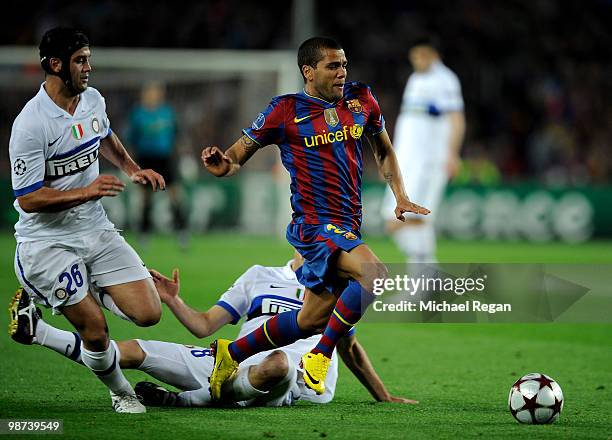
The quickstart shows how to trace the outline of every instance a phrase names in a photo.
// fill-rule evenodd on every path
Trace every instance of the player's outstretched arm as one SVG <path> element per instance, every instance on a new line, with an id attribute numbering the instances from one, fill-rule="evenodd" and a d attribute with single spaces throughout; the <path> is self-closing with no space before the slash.
<path id="1" fill-rule="evenodd" d="M 108 136 L 100 141 L 100 151 L 103 156 L 130 177 L 133 182 L 145 185 L 150 184 L 153 190 L 156 191 L 159 189 L 164 190 L 166 185 L 163 177 L 152 169 L 141 169 L 133 160 L 115 133 L 112 133 Z"/>
<path id="2" fill-rule="evenodd" d="M 380 172 L 391 189 L 395 197 L 397 205 L 395 209 L 395 215 L 398 220 L 405 221 L 402 213 L 409 212 L 425 215 L 431 213 L 428 209 L 410 201 L 405 191 L 403 180 L 397 159 L 387 132 L 384 128 L 379 134 L 367 137 L 371 145 Z"/>
<path id="3" fill-rule="evenodd" d="M 228 149 L 224 152 L 216 146 L 203 148 L 201 158 L 203 165 L 209 172 L 217 177 L 228 177 L 237 173 L 243 164 L 247 162 L 260 147 L 260 146 L 245 134 L 239 139 Z"/>
<path id="4" fill-rule="evenodd" d="M 113 197 L 122 192 L 125 186 L 117 177 L 110 175 L 100 175 L 89 186 L 64 191 L 46 187 L 42 187 L 37 190 L 22 196 L 16 197 L 20 206 L 24 211 L 29 213 L 36 212 L 57 212 L 74 207 L 92 200 L 96 200 L 102 197 L 108 196 Z"/>
<path id="5" fill-rule="evenodd" d="M 173 270 L 173 279 L 167 277 L 155 270 L 151 269 L 150 272 L 161 299 L 168 307 L 180 322 L 195 336 L 199 338 L 203 338 L 209 336 L 225 325 L 231 322 L 233 318 L 230 313 L 221 307 L 216 305 L 212 307 L 207 311 L 203 312 L 193 309 L 183 301 L 179 294 L 180 290 L 180 281 L 178 268 Z"/>
<path id="6" fill-rule="evenodd" d="M 418 401 L 395 396 L 391 395 L 376 372 L 365 350 L 357 340 L 355 336 L 346 336 L 340 340 L 337 347 L 339 355 L 345 364 L 370 393 L 376 401 L 412 404 L 417 404 Z"/>

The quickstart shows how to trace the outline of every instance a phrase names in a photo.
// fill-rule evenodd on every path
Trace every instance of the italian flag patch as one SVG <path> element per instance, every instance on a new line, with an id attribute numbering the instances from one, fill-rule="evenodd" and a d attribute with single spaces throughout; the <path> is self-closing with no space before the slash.
<path id="1" fill-rule="evenodd" d="M 78 140 L 82 139 L 84 133 L 82 125 L 79 123 L 80 124 L 76 124 L 72 125 L 72 134 L 75 139 Z"/>

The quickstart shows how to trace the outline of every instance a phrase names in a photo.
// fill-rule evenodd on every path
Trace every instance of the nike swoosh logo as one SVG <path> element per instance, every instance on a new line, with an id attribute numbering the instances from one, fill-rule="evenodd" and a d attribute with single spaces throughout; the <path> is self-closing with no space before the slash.
<path id="1" fill-rule="evenodd" d="M 68 344 L 65 350 L 65 356 L 68 356 L 68 352 L 69 353 L 72 346 L 71 344 Z"/>
<path id="2" fill-rule="evenodd" d="M 301 122 L 312 117 L 312 115 L 307 115 L 307 116 L 300 118 L 295 117 L 294 119 L 294 123 L 296 123 L 296 124 Z"/>
<path id="3" fill-rule="evenodd" d="M 286 288 L 286 286 L 276 286 L 271 284 L 270 287 L 271 288 Z"/>
<path id="4" fill-rule="evenodd" d="M 61 137 L 61 136 L 59 137 L 55 140 L 52 142 L 48 143 L 49 148 L 50 147 L 56 143 Z"/>
<path id="5" fill-rule="evenodd" d="M 309 373 L 306 369 L 305 372 L 305 373 L 308 377 L 312 383 L 316 385 L 319 384 L 319 381 L 314 379 Z"/>

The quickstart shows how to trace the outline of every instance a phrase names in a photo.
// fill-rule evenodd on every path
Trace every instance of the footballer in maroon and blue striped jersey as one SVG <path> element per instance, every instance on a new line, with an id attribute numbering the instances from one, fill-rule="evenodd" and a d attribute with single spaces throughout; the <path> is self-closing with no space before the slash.
<path id="1" fill-rule="evenodd" d="M 361 183 L 363 157 L 362 146 L 365 135 L 377 135 L 384 130 L 384 120 L 377 101 L 369 87 L 362 83 L 353 82 L 344 84 L 342 99 L 332 102 L 303 92 L 275 97 L 268 106 L 243 133 L 260 146 L 275 144 L 280 148 L 282 162 L 291 176 L 291 202 L 294 224 L 332 224 L 353 231 L 359 231 L 362 220 Z"/>
<path id="2" fill-rule="evenodd" d="M 397 202 L 395 213 L 398 220 L 404 220 L 403 213 L 428 214 L 428 210 L 411 202 L 405 192 L 401 175 L 378 102 L 367 85 L 357 82 L 346 82 L 347 60 L 344 51 L 336 41 L 322 37 L 315 37 L 303 42 L 298 51 L 298 64 L 306 85 L 303 92 L 275 97 L 264 111 L 258 115 L 251 127 L 243 130 L 243 136 L 225 152 L 216 147 L 204 148 L 201 159 L 208 171 L 219 177 L 234 174 L 260 148 L 273 144 L 280 148 L 282 161 L 291 178 L 291 203 L 294 215 L 287 229 L 287 241 L 306 259 L 302 269 L 297 272 L 298 280 L 307 287 L 303 309 L 299 311 L 281 313 L 250 334 L 233 342 L 219 340 L 216 344 L 216 366 L 210 379 L 213 396 L 220 395 L 221 385 L 233 372 L 238 363 L 260 351 L 288 344 L 325 328 L 319 344 L 303 358 L 305 383 L 318 393 L 322 393 L 329 359 L 337 342 L 356 324 L 371 301 L 374 280 L 387 277 L 387 269 L 361 239 L 362 206 L 361 197 L 363 153 L 363 140 L 366 136 L 372 147 L 381 173 L 390 186 Z"/>
<path id="3" fill-rule="evenodd" d="M 299 276 L 306 286 L 315 291 L 327 290 L 333 292 L 344 288 L 346 283 L 335 276 L 336 270 L 329 272 L 329 260 L 337 250 L 349 251 L 362 244 L 359 231 L 362 223 L 362 202 L 361 198 L 363 151 L 363 142 L 366 135 L 376 136 L 384 130 L 384 120 L 377 101 L 368 85 L 357 82 L 344 83 L 342 98 L 333 102 L 311 95 L 305 90 L 299 93 L 276 97 L 243 133 L 260 146 L 275 144 L 280 148 L 281 159 L 291 178 L 291 205 L 293 210 L 292 221 L 287 230 L 288 241 L 309 261 Z"/>

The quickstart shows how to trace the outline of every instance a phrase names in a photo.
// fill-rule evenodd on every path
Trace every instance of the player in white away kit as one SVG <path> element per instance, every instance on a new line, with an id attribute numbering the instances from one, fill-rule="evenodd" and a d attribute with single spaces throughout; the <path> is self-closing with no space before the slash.
<path id="1" fill-rule="evenodd" d="M 459 154 L 465 131 L 464 107 L 460 83 L 456 75 L 447 67 L 441 61 L 437 43 L 434 38 L 424 37 L 415 41 L 409 52 L 409 56 L 414 72 L 409 78 L 404 91 L 400 113 L 396 125 L 393 142 L 406 187 L 414 201 L 431 209 L 431 214 L 427 216 L 405 215 L 407 221 L 403 223 L 396 221 L 387 214 L 392 211 L 395 202 L 392 194 L 388 189 L 383 202 L 382 213 L 387 222 L 387 229 L 392 235 L 396 244 L 412 263 L 436 263 L 435 251 L 436 245 L 434 222 L 448 179 L 457 173 L 460 162 Z"/>
<path id="2" fill-rule="evenodd" d="M 186 305 L 180 297 L 178 271 L 174 272 L 173 281 L 153 270 L 155 282 L 161 297 L 181 322 L 195 335 L 204 339 L 228 323 L 236 324 L 243 317 L 240 335 L 246 334 L 276 314 L 286 310 L 301 307 L 305 288 L 298 283 L 294 271 L 301 263 L 301 257 L 297 256 L 284 267 L 253 266 L 234 283 L 207 312 L 199 312 Z M 213 404 L 211 400 L 209 378 L 214 365 L 214 357 L 211 349 L 158 341 L 131 340 L 118 342 L 121 367 L 139 369 L 162 381 L 184 391 L 180 393 L 171 392 L 149 382 L 142 382 L 136 385 L 136 391 L 145 404 L 153 406 L 207 406 Z M 304 349 L 309 349 L 319 341 L 316 336 L 272 351 L 259 353 L 241 364 L 235 376 L 223 385 L 222 402 L 239 402 L 243 406 L 261 405 L 268 406 L 292 405 L 298 399 L 325 404 L 333 399 L 338 371 L 337 357 L 334 352 L 329 372 L 329 385 L 323 395 L 318 395 L 304 386 L 299 363 Z M 344 362 L 376 400 L 400 403 L 417 403 L 411 400 L 390 395 L 375 371 L 364 349 L 351 333 L 338 346 L 338 351 Z M 36 338 L 33 343 L 45 346 L 78 362 L 79 353 L 70 348 L 72 333 L 52 327 L 35 314 Z"/>
<path id="3" fill-rule="evenodd" d="M 165 187 L 164 178 L 152 170 L 142 170 L 130 157 L 116 135 L 112 132 L 105 108 L 105 101 L 98 91 L 88 87 L 91 54 L 86 34 L 71 28 L 55 28 L 45 34 L 40 45 L 41 64 L 46 73 L 46 79 L 36 96 L 29 101 L 14 121 L 9 148 L 12 171 L 12 185 L 16 199 L 14 205 L 19 214 L 19 220 L 15 226 L 17 246 L 15 257 L 15 273 L 26 294 L 19 290 L 11 303 L 11 334 L 14 339 L 26 341 L 36 336 L 31 322 L 34 308 L 28 297 L 64 315 L 78 331 L 72 343 L 79 345 L 83 363 L 93 371 L 111 391 L 113 406 L 117 412 L 144 412 L 145 408 L 138 401 L 131 386 L 119 368 L 115 344 L 110 340 L 104 316 L 97 302 L 88 292 L 102 288 L 107 295 L 105 305 L 115 313 L 142 326 L 153 325 L 159 321 L 161 314 L 160 300 L 148 271 L 136 253 L 119 234 L 107 217 L 99 199 L 105 196 L 115 196 L 124 189 L 124 184 L 115 176 L 99 174 L 98 158 L 100 153 L 129 176 L 134 183 L 151 184 L 154 190 Z"/>

